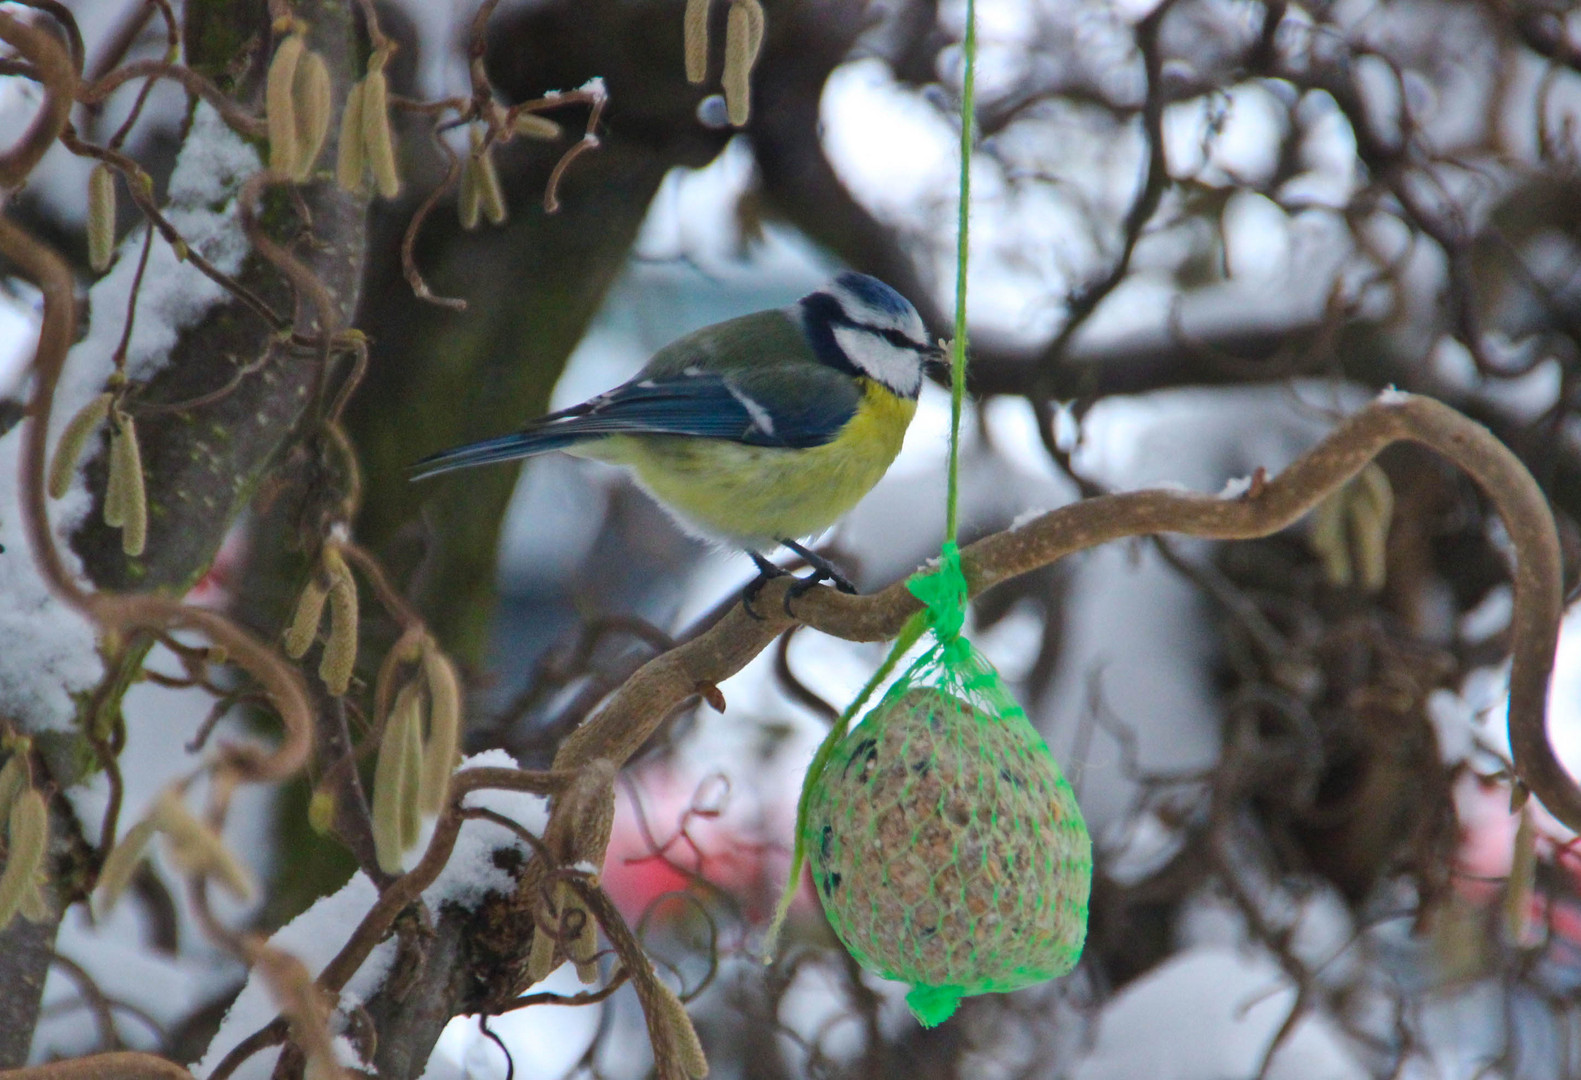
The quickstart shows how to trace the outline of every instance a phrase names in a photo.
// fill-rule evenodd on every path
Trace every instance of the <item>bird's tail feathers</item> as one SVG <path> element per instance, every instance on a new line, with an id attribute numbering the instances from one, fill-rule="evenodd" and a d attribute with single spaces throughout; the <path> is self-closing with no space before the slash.
<path id="1" fill-rule="evenodd" d="M 519 459 L 547 452 L 564 449 L 589 437 L 585 434 L 551 428 L 520 431 L 448 449 L 424 458 L 413 465 L 412 481 L 458 469 Z"/>

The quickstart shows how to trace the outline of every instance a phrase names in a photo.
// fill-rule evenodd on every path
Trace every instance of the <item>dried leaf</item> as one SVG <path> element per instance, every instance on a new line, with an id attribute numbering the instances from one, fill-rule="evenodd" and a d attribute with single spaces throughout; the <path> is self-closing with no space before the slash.
<path id="1" fill-rule="evenodd" d="M 1535 819 L 1529 807 L 1521 811 L 1513 844 L 1512 860 L 1502 905 L 1502 930 L 1506 942 L 1515 948 L 1529 948 L 1541 943 L 1532 909 L 1535 890 L 1537 864 Z"/>

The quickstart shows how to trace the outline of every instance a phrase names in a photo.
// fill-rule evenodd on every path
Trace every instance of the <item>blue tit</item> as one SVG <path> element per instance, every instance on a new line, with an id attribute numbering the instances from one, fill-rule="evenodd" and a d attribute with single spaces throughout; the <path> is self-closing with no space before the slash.
<path id="1" fill-rule="evenodd" d="M 917 309 L 894 289 L 867 274 L 845 272 L 788 307 L 749 314 L 694 331 L 660 350 L 633 379 L 597 397 L 534 421 L 519 431 L 437 453 L 417 463 L 415 478 L 557 450 L 627 467 L 640 485 L 692 534 L 747 550 L 766 579 L 779 571 L 761 554 L 783 544 L 809 560 L 815 571 L 809 581 L 828 580 L 851 589 L 835 569 L 796 541 L 824 531 L 856 504 L 886 472 L 902 445 L 926 373 L 948 376 L 942 349 L 931 343 Z"/>

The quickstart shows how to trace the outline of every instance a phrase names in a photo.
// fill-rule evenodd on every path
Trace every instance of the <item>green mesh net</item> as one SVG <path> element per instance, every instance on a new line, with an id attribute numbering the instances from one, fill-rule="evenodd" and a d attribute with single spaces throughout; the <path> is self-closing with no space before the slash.
<path id="1" fill-rule="evenodd" d="M 926 1027 L 948 1018 L 963 996 L 1012 990 L 1068 973 L 1079 958 L 1085 937 L 1092 862 L 1090 840 L 1073 793 L 1047 747 L 990 663 L 960 633 L 966 589 L 954 544 L 948 544 L 939 571 L 914 579 L 910 587 L 927 605 L 934 642 L 891 686 L 882 698 L 849 733 L 838 724 L 808 770 L 798 814 L 798 851 L 806 856 L 823 909 L 840 939 L 860 964 L 880 975 L 912 984 L 907 1005 Z"/>

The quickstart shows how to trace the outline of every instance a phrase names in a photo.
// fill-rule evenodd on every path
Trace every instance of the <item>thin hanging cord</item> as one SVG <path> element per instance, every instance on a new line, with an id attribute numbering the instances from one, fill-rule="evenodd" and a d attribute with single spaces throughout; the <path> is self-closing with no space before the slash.
<path id="1" fill-rule="evenodd" d="M 952 347 L 951 421 L 949 451 L 945 542 L 953 545 L 957 538 L 958 472 L 959 436 L 964 399 L 967 343 L 967 276 L 969 241 L 970 177 L 974 128 L 974 93 L 976 53 L 975 0 L 967 0 L 963 51 L 964 67 L 962 95 L 956 289 L 954 332 Z"/>
<path id="2" fill-rule="evenodd" d="M 959 434 L 964 401 L 967 339 L 966 306 L 970 189 L 969 175 L 973 145 L 974 88 L 976 51 L 975 0 L 967 0 L 965 34 L 963 44 L 964 69 L 961 105 L 961 160 L 959 191 L 955 325 L 952 346 L 952 382 L 945 538 L 941 565 L 955 582 L 929 588 L 929 574 L 914 576 L 909 587 L 928 607 L 908 620 L 883 663 L 831 728 L 819 747 L 805 777 L 798 805 L 796 834 L 789 877 L 767 931 L 760 954 L 764 963 L 772 963 L 778 936 L 800 884 L 801 869 L 806 855 L 803 831 L 810 792 L 853 719 L 930 625 L 944 644 L 965 643 L 959 636 L 965 598 L 956 543 L 957 525 Z"/>

